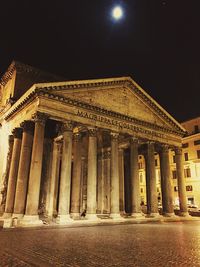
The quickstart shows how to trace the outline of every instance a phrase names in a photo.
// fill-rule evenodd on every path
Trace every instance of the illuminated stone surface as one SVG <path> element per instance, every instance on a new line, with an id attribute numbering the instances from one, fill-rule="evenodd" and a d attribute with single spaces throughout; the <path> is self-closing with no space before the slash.
<path id="1" fill-rule="evenodd" d="M 73 267 L 106 266 L 122 266 L 126 267 L 131 266 L 148 267 L 146 266 L 163 267 L 186 267 L 190 266 L 195 267 L 200 266 L 200 221 L 195 222 L 179 223 L 118 225 L 112 226 L 88 227 L 33 230 L 9 230 L 0 232 L 0 257 L 1 261 L 0 266 L 69 266 Z"/>

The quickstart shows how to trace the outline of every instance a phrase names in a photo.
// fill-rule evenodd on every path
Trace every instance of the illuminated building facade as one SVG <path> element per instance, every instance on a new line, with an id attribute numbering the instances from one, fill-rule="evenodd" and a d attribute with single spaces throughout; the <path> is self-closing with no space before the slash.
<path id="1" fill-rule="evenodd" d="M 86 210 L 86 220 L 97 220 L 101 214 L 107 214 L 112 220 L 119 219 L 127 213 L 135 219 L 143 216 L 141 209 L 141 196 L 145 195 L 147 206 L 147 217 L 159 217 L 156 173 L 160 172 L 161 189 L 160 196 L 162 203 L 164 216 L 174 216 L 174 195 L 170 167 L 170 151 L 173 150 L 175 154 L 181 215 L 188 216 L 185 181 L 183 170 L 182 149 L 182 138 L 185 134 L 185 129 L 173 118 L 137 84 L 129 77 L 76 81 L 56 82 L 57 78 L 20 63 L 14 61 L 1 79 L 0 148 L 0 175 L 2 179 L 1 200 L 2 218 L 5 227 L 10 227 L 14 221 L 17 226 L 41 224 L 40 217 L 44 215 L 60 224 L 79 219 L 82 212 Z M 156 158 L 160 163 L 160 171 L 156 165 Z M 141 168 L 145 168 L 145 175 L 141 176 Z M 145 188 L 140 186 L 140 181 L 145 184 Z"/>

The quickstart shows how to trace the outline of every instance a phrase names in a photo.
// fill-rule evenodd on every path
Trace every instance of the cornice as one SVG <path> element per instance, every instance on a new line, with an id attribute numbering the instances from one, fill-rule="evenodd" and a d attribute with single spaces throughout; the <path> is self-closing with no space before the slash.
<path id="1" fill-rule="evenodd" d="M 182 137 L 185 133 L 184 128 L 182 127 L 166 112 L 164 112 L 162 108 L 142 89 L 137 87 L 132 81 L 134 81 L 129 77 L 119 77 L 121 78 L 116 78 L 92 80 L 79 81 L 63 82 L 47 83 L 35 84 L 32 89 L 33 90 L 29 89 L 26 94 L 16 102 L 11 109 L 6 115 L 5 118 L 7 120 L 18 110 L 26 104 L 31 99 L 37 96 L 43 96 L 51 99 L 58 100 L 67 104 L 75 106 L 84 108 L 91 111 L 95 111 L 100 113 L 106 115 L 114 117 L 131 122 L 135 123 L 135 124 L 144 126 L 164 132 L 166 132 L 178 135 Z M 73 99 L 69 97 L 65 97 L 55 94 L 58 90 L 82 88 L 88 88 L 107 87 L 110 86 L 122 86 L 127 87 L 133 90 L 138 96 L 141 99 L 156 111 L 158 115 L 163 117 L 175 130 L 166 127 L 162 127 L 142 120 L 115 112 L 106 109 Z"/>
<path id="2" fill-rule="evenodd" d="M 75 81 L 63 82 L 50 83 L 42 84 L 38 84 L 39 88 L 43 89 L 49 92 L 50 91 L 57 91 L 71 89 L 81 89 L 85 88 L 90 89 L 94 89 L 100 87 L 122 86 L 126 87 L 130 89 L 142 100 L 151 108 L 161 117 L 166 121 L 173 127 L 177 129 L 178 132 L 182 132 L 182 136 L 186 133 L 185 129 L 167 112 L 149 95 L 130 77 L 120 77 L 118 78 L 111 78 L 92 80 Z"/>
<path id="3" fill-rule="evenodd" d="M 155 130 L 171 134 L 175 134 L 181 136 L 184 134 L 180 131 L 175 131 L 169 128 L 167 128 L 160 126 L 144 121 L 140 120 L 136 118 L 112 111 L 96 106 L 80 101 L 67 97 L 59 96 L 55 94 L 51 93 L 46 90 L 40 90 L 37 88 L 34 90 L 9 112 L 3 119 L 7 120 L 16 112 L 26 104 L 36 97 L 37 96 L 45 97 L 51 99 L 73 106 L 77 106 L 76 107 L 85 109 L 89 111 L 97 112 L 103 115 L 109 116 L 110 117 L 114 117 L 118 119 L 133 123 L 139 126 L 141 126 Z"/>

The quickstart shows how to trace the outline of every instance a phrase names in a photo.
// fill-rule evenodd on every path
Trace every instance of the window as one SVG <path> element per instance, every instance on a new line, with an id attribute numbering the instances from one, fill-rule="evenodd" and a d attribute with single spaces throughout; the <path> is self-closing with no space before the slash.
<path id="1" fill-rule="evenodd" d="M 187 187 L 186 185 L 186 191 L 192 191 L 193 190 L 192 185 L 188 185 Z"/>
<path id="2" fill-rule="evenodd" d="M 141 189 L 141 193 L 143 193 L 144 192 L 142 187 Z"/>
<path id="3" fill-rule="evenodd" d="M 183 145 L 182 143 L 182 148 L 186 148 L 190 145 L 188 143 L 184 143 Z"/>
<path id="4" fill-rule="evenodd" d="M 142 156 L 139 156 L 139 159 L 142 159 Z"/>
<path id="5" fill-rule="evenodd" d="M 197 133 L 199 132 L 199 128 L 198 125 L 194 125 L 194 132 Z"/>
<path id="6" fill-rule="evenodd" d="M 142 162 L 139 162 L 138 165 L 139 169 L 142 169 Z"/>
<path id="7" fill-rule="evenodd" d="M 200 144 L 200 140 L 195 140 L 194 143 L 194 145 L 199 145 Z"/>
<path id="8" fill-rule="evenodd" d="M 200 150 L 197 150 L 197 158 L 200 159 Z"/>
<path id="9" fill-rule="evenodd" d="M 177 174 L 175 169 L 174 171 L 173 169 L 172 174 L 173 179 L 176 179 L 177 178 Z"/>
<path id="10" fill-rule="evenodd" d="M 186 168 L 185 170 L 184 168 L 184 174 L 185 178 L 191 177 L 191 172 L 190 168 Z"/>
<path id="11" fill-rule="evenodd" d="M 158 161 L 159 160 L 155 159 L 155 166 L 158 166 Z"/>
<path id="12" fill-rule="evenodd" d="M 185 161 L 188 161 L 188 153 L 184 153 L 184 157 Z"/>
<path id="13" fill-rule="evenodd" d="M 140 183 L 143 183 L 143 176 L 144 175 L 140 174 Z"/>
<path id="14" fill-rule="evenodd" d="M 178 190 L 178 186 L 174 186 L 174 191 L 177 192 Z"/>
<path id="15" fill-rule="evenodd" d="M 173 163 L 176 163 L 175 155 L 173 155 Z"/>
<path id="16" fill-rule="evenodd" d="M 157 191 L 159 194 L 160 189 L 159 191 L 159 187 L 157 187 Z"/>

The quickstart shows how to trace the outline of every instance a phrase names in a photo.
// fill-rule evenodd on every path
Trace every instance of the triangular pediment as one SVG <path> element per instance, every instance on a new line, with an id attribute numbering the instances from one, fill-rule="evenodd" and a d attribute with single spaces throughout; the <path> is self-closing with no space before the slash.
<path id="1" fill-rule="evenodd" d="M 154 100 L 138 85 L 129 77 L 120 77 L 122 78 L 100 79 L 96 80 L 74 81 L 58 83 L 48 84 L 40 84 L 39 88 L 47 90 L 48 92 L 61 97 L 65 97 L 73 99 L 90 104 L 90 105 L 106 109 L 106 110 L 119 113 L 123 115 L 131 117 L 141 121 L 166 128 L 183 133 L 184 131 L 183 127 L 172 117 Z"/>

